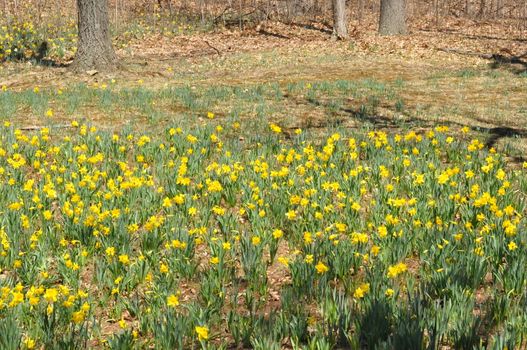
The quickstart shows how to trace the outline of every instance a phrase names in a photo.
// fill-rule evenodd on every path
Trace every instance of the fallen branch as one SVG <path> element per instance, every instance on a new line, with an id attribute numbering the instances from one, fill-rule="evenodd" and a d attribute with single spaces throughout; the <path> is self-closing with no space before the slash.
<path id="1" fill-rule="evenodd" d="M 206 40 L 204 39 L 202 40 L 211 48 L 216 51 L 217 54 L 221 56 L 221 54 L 220 50 L 215 47 Z"/>
<path id="2" fill-rule="evenodd" d="M 20 128 L 19 129 L 19 130 L 26 131 L 32 131 L 41 130 L 45 128 L 60 129 L 74 128 L 70 125 L 64 124 L 61 125 L 54 125 L 50 127 L 44 126 L 28 126 Z"/>
<path id="3" fill-rule="evenodd" d="M 453 53 L 461 55 L 471 56 L 480 57 L 486 59 L 492 59 L 494 55 L 490 54 L 483 54 L 475 52 L 465 51 L 460 50 L 456 49 L 444 48 L 439 48 L 436 50 L 448 53 Z"/>

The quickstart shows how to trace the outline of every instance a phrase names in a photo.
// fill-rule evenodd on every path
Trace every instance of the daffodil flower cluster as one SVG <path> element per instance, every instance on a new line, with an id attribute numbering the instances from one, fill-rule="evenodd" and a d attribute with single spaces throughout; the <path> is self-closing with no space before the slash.
<path id="1" fill-rule="evenodd" d="M 188 131 L 174 126 L 159 134 L 113 133 L 74 121 L 70 133 L 60 133 L 50 128 L 24 132 L 5 122 L 0 137 L 0 329 L 8 329 L 23 347 L 48 347 L 60 341 L 69 346 L 135 343 L 138 347 L 181 348 L 260 344 L 309 343 L 322 337 L 332 344 L 384 344 L 389 347 L 403 339 L 427 344 L 440 342 L 458 347 L 466 340 L 459 332 L 468 324 L 480 324 L 476 310 L 492 310 L 494 318 L 487 331 L 508 344 L 517 344 L 511 335 L 496 331 L 505 327 L 522 333 L 522 308 L 526 289 L 525 169 L 506 163 L 504 157 L 479 140 L 470 138 L 466 129 L 452 130 L 443 125 L 430 130 L 391 134 L 381 131 L 349 132 L 339 131 L 318 139 L 299 129 L 287 134 L 287 127 L 272 123 L 253 140 L 241 141 L 239 121 L 224 123 L 209 111 L 206 123 Z M 420 335 L 413 338 L 403 333 L 409 323 Z M 120 332 L 109 332 L 114 323 Z"/>

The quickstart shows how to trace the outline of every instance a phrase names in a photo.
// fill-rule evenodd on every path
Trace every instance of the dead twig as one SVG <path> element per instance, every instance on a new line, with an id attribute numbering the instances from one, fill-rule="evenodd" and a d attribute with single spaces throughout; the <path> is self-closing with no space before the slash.
<path id="1" fill-rule="evenodd" d="M 65 124 L 60 124 L 62 125 L 54 125 L 50 127 L 44 126 L 38 126 L 32 125 L 34 126 L 28 126 L 20 128 L 19 129 L 23 131 L 36 131 L 41 130 L 44 128 L 60 129 L 64 129 L 73 128 L 73 126 Z"/>
<path id="2" fill-rule="evenodd" d="M 204 39 L 202 40 L 211 48 L 216 51 L 216 52 L 220 57 L 221 55 L 221 54 L 220 50 L 215 47 L 206 40 Z"/>

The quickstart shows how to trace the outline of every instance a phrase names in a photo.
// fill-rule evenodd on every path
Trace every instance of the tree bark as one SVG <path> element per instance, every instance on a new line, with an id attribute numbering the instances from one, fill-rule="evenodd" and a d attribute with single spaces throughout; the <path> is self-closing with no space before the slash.
<path id="1" fill-rule="evenodd" d="M 380 18 L 379 27 L 379 33 L 382 35 L 392 35 L 405 34 L 407 33 L 406 20 L 406 7 L 405 0 L 381 0 Z"/>
<path id="2" fill-rule="evenodd" d="M 346 0 L 332 0 L 333 10 L 333 18 L 334 22 L 333 35 L 338 39 L 344 39 L 348 38 L 347 24 L 346 5 Z"/>
<path id="3" fill-rule="evenodd" d="M 117 57 L 113 48 L 110 35 L 109 26 L 108 0 L 77 0 L 78 22 L 78 45 L 76 55 L 72 65 L 72 69 L 77 72 L 95 69 L 99 71 L 108 71 L 117 68 Z"/>

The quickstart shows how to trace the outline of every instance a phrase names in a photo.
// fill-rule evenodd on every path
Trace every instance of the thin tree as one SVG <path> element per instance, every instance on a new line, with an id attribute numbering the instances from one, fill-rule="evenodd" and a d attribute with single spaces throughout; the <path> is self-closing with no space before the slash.
<path id="1" fill-rule="evenodd" d="M 406 0 L 381 0 L 380 18 L 379 25 L 379 33 L 382 35 L 391 35 L 406 34 L 407 30 L 406 21 Z"/>
<path id="2" fill-rule="evenodd" d="M 480 0 L 479 17 L 483 17 L 485 14 L 486 1 L 484 0 Z"/>
<path id="3" fill-rule="evenodd" d="M 78 24 L 78 45 L 76 55 L 72 65 L 73 70 L 79 72 L 89 70 L 108 71 L 116 68 L 118 60 L 112 45 L 109 27 L 109 19 L 108 0 L 77 0 Z"/>
<path id="4" fill-rule="evenodd" d="M 334 19 L 333 27 L 334 25 L 333 31 L 333 35 L 338 39 L 344 39 L 348 38 L 347 24 L 346 5 L 346 0 L 332 0 L 333 10 L 333 21 Z"/>

